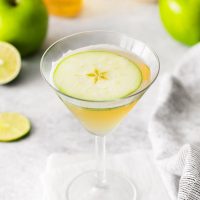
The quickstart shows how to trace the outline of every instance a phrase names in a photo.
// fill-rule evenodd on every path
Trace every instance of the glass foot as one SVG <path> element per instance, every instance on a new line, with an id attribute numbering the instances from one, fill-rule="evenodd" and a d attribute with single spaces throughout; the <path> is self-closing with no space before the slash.
<path id="1" fill-rule="evenodd" d="M 88 171 L 78 176 L 72 181 L 67 190 L 67 200 L 123 200 L 135 200 L 136 198 L 136 190 L 134 184 L 126 178 L 114 172 L 110 171 L 106 171 L 106 181 L 102 183 L 99 183 L 96 171 Z"/>

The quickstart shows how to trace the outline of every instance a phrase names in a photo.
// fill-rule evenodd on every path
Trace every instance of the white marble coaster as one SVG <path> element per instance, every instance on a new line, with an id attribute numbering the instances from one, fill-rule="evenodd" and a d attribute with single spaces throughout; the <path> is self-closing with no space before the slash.
<path id="1" fill-rule="evenodd" d="M 118 155 L 108 156 L 107 161 L 107 168 L 118 172 L 123 175 L 128 177 L 132 180 L 136 187 L 137 191 L 137 199 L 144 200 L 169 200 L 168 196 L 159 175 L 159 173 L 154 163 L 150 153 L 146 151 L 141 152 L 134 152 L 123 154 Z M 67 186 L 71 181 L 75 177 L 82 172 L 87 170 L 94 169 L 95 164 L 94 159 L 86 155 L 69 155 L 64 153 L 62 154 L 54 154 L 50 155 L 47 161 L 47 165 L 45 173 L 43 174 L 44 194 L 44 200 L 66 200 L 65 194 Z"/>

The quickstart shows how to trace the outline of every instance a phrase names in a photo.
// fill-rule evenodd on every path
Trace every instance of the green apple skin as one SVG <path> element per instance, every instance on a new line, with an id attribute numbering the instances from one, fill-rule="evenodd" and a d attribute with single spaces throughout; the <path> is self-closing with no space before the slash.
<path id="1" fill-rule="evenodd" d="M 48 24 L 48 16 L 46 8 L 42 0 L 0 0 L 0 41 L 5 41 L 10 43 L 14 45 L 20 52 L 22 56 L 27 56 L 37 51 L 41 46 L 45 38 L 47 32 Z"/>
<path id="2" fill-rule="evenodd" d="M 159 7 L 161 19 L 167 31 L 177 40 L 187 45 L 193 45 L 199 42 L 200 40 L 200 0 L 159 0 Z"/>

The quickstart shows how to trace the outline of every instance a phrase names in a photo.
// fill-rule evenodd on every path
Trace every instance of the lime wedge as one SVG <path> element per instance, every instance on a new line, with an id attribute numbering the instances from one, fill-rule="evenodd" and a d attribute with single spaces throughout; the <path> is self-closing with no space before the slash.
<path id="1" fill-rule="evenodd" d="M 5 113 L 0 113 L 0 141 L 5 142 L 16 140 L 24 136 L 29 133 L 31 125 L 30 126 L 30 121 L 24 116 L 18 113 L 13 113 L 3 112 Z"/>
<path id="2" fill-rule="evenodd" d="M 21 68 L 21 58 L 19 53 L 17 49 L 12 45 L 8 43 L 4 42 L 0 42 L 0 85 L 8 83 L 15 79 L 19 73 Z"/>
<path id="3" fill-rule="evenodd" d="M 113 100 L 119 98 L 124 97 L 137 90 L 141 86 L 142 80 L 142 74 L 138 66 L 127 58 L 111 52 L 103 51 L 87 51 L 69 55 L 68 55 L 61 59 L 57 65 L 53 74 L 53 81 L 56 87 L 62 92 L 70 96 L 81 99 L 98 101 Z"/>

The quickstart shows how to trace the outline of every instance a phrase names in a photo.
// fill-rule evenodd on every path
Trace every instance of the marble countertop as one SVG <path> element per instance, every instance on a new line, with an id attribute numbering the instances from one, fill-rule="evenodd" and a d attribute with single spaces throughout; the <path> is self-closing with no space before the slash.
<path id="1" fill-rule="evenodd" d="M 151 146 L 148 138 L 147 129 L 148 124 L 158 93 L 159 80 L 165 72 L 172 72 L 176 64 L 185 52 L 187 48 L 171 39 L 164 29 L 160 21 L 157 6 L 152 4 L 144 5 L 140 5 L 134 1 L 126 0 L 117 0 L 105 1 L 95 0 L 91 4 L 89 0 L 86 3 L 84 11 L 81 16 L 75 19 L 68 19 L 55 17 L 51 17 L 49 23 L 49 32 L 42 50 L 37 55 L 23 60 L 23 69 L 18 79 L 12 83 L 8 85 L 0 87 L 0 111 L 13 111 L 22 113 L 28 116 L 32 123 L 32 130 L 29 136 L 19 141 L 11 143 L 0 143 L 0 200 L 27 200 L 41 199 L 42 195 L 42 190 L 40 176 L 44 170 L 47 157 L 54 152 L 66 152 L 72 155 L 79 152 L 92 153 L 94 147 L 93 143 L 94 137 L 86 133 L 77 121 L 62 104 L 55 94 L 42 79 L 39 68 L 39 63 L 43 50 L 53 42 L 62 37 L 80 31 L 98 29 L 113 30 L 126 33 L 149 44 L 158 54 L 161 62 L 161 71 L 159 79 L 149 91 L 145 94 L 143 98 L 115 132 L 107 137 L 107 146 L 108 152 L 113 153 L 124 152 L 138 150 L 151 150 Z"/>

